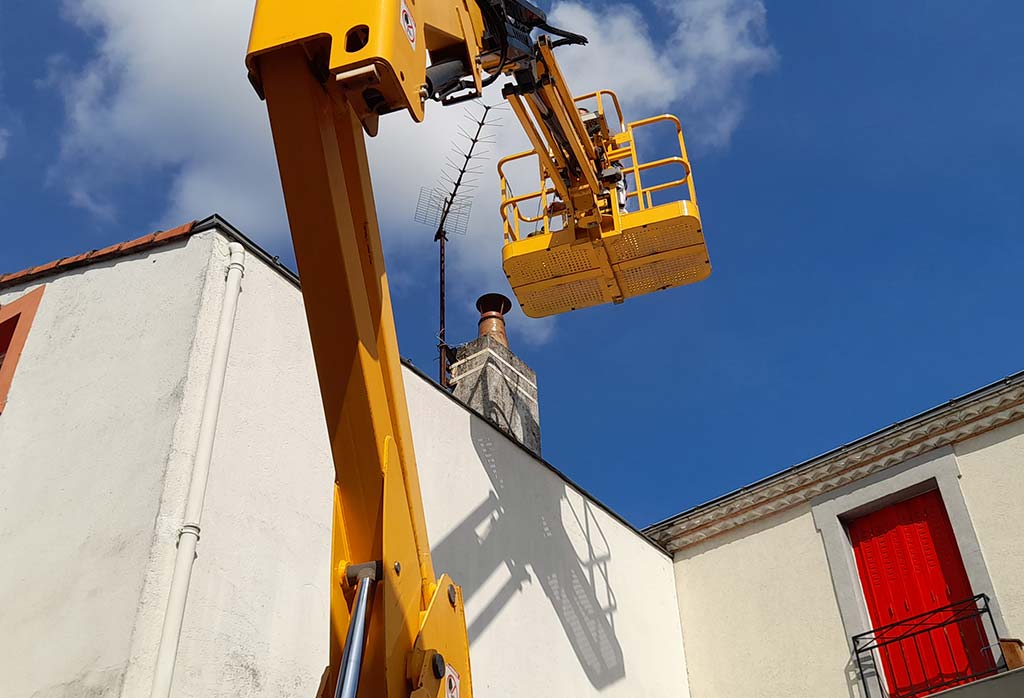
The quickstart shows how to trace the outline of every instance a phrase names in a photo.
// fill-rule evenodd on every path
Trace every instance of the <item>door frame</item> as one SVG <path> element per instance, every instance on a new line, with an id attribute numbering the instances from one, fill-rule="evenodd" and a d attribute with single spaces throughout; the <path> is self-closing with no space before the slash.
<path id="1" fill-rule="evenodd" d="M 947 445 L 815 498 L 810 505 L 815 526 L 822 538 L 850 654 L 854 651 L 852 637 L 872 629 L 851 542 L 845 525 L 847 521 L 934 489 L 939 491 L 948 514 L 973 593 L 987 595 L 997 633 L 1002 633 L 1006 627 L 987 567 L 960 485 L 961 474 L 952 447 Z M 998 638 L 990 635 L 989 644 L 997 644 Z"/>

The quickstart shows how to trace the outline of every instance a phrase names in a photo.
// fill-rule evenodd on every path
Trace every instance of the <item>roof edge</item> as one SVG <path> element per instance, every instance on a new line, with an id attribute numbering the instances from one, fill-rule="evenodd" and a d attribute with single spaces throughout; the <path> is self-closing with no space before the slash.
<path id="1" fill-rule="evenodd" d="M 250 252 L 284 277 L 297 288 L 300 288 L 299 278 L 296 272 L 281 262 L 279 257 L 272 255 L 220 215 L 215 213 L 194 223 L 193 234 L 215 230 L 240 243 Z"/>
<path id="2" fill-rule="evenodd" d="M 510 442 L 534 460 L 615 520 L 660 554 L 671 557 L 670 553 L 658 542 L 639 529 L 551 463 L 536 454 L 515 439 L 494 426 L 483 414 L 467 405 L 441 386 L 431 377 L 406 358 L 401 358 L 402 364 L 429 385 L 467 412 L 485 422 L 488 426 L 492 427 L 498 436 Z"/>
<path id="3" fill-rule="evenodd" d="M 64 257 L 38 266 L 0 275 L 0 290 L 98 262 L 147 251 L 193 235 L 214 230 L 241 244 L 251 253 L 277 272 L 298 289 L 300 284 L 296 273 L 217 213 L 200 220 L 194 220 L 174 228 L 153 232 L 138 238 L 69 257 Z"/>
<path id="4" fill-rule="evenodd" d="M 172 229 L 154 232 L 136 239 L 95 250 L 72 257 L 65 257 L 49 263 L 17 272 L 0 275 L 0 289 L 87 265 L 96 262 L 144 251 L 203 232 L 216 231 L 241 244 L 251 253 L 277 272 L 297 288 L 302 290 L 297 274 L 217 213 L 200 220 L 195 220 Z M 514 444 L 572 488 L 588 499 L 654 549 L 664 555 L 666 551 L 655 541 L 546 460 L 537 456 L 514 439 L 495 428 L 497 433 Z M 402 364 L 448 398 L 467 411 L 490 424 L 486 417 L 462 403 L 407 359 L 402 358 Z"/>
<path id="5" fill-rule="evenodd" d="M 3 288 L 32 281 L 41 277 L 83 266 L 102 260 L 136 253 L 159 246 L 178 239 L 190 236 L 195 231 L 196 221 L 192 221 L 183 225 L 167 230 L 157 231 L 133 240 L 119 243 L 100 249 L 96 249 L 74 256 L 61 258 L 45 264 L 6 274 L 0 274 L 0 288 Z"/>
<path id="6" fill-rule="evenodd" d="M 1021 371 L 868 435 L 644 528 L 643 533 L 673 553 L 731 529 L 785 510 L 874 473 L 900 464 L 932 450 L 971 438 L 1024 417 L 1024 371 Z"/>

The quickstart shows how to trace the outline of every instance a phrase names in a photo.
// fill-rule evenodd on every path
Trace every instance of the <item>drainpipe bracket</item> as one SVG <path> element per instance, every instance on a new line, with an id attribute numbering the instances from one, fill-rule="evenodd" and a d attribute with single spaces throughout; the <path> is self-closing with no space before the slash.
<path id="1" fill-rule="evenodd" d="M 187 533 L 192 534 L 195 538 L 197 542 L 200 538 L 200 526 L 197 524 L 185 524 L 178 530 L 178 541 L 180 542 L 181 538 Z"/>

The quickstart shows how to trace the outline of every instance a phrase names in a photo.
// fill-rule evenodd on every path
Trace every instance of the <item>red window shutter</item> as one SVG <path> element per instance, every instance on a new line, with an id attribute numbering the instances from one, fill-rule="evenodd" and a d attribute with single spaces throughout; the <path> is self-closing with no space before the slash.
<path id="1" fill-rule="evenodd" d="M 951 525 L 939 491 L 932 491 L 884 508 L 848 523 L 848 529 L 872 625 L 878 629 L 957 603 L 970 600 L 973 595 Z M 929 618 L 929 623 L 951 622 L 923 633 L 910 635 L 908 624 L 876 632 L 876 639 L 881 645 L 879 652 L 891 696 L 898 698 L 927 696 L 934 685 L 948 688 L 956 683 L 958 677 L 977 675 L 994 670 L 992 654 L 986 651 L 987 641 L 979 619 L 971 618 L 953 623 L 953 612 L 945 611 Z"/>

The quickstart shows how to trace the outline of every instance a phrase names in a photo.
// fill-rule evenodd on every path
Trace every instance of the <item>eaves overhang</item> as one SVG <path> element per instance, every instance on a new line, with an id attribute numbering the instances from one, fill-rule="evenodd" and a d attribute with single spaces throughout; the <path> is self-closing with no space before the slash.
<path id="1" fill-rule="evenodd" d="M 219 215 L 213 214 L 201 220 L 194 221 L 166 230 L 154 232 L 138 238 L 51 261 L 47 263 L 14 272 L 4 273 L 0 270 L 0 290 L 29 283 L 40 279 L 57 275 L 77 268 L 153 250 L 207 231 L 215 230 L 230 239 L 241 243 L 249 252 L 262 260 L 297 288 L 299 283 L 296 273 L 281 262 L 278 257 L 273 256 Z"/>
<path id="2" fill-rule="evenodd" d="M 965 440 L 1024 417 L 1024 371 L 1013 375 L 759 481 L 643 529 L 644 534 L 673 554 L 731 529 L 750 523 L 809 501 L 813 498 L 875 473 L 898 465 L 926 452 Z"/>
<path id="3" fill-rule="evenodd" d="M 161 246 L 180 239 L 190 237 L 197 222 L 193 221 L 168 230 L 159 231 L 131 240 L 75 255 L 54 260 L 44 264 L 14 272 L 0 273 L 0 288 L 28 283 L 42 277 L 58 274 L 76 268 L 115 258 L 137 253 Z"/>

